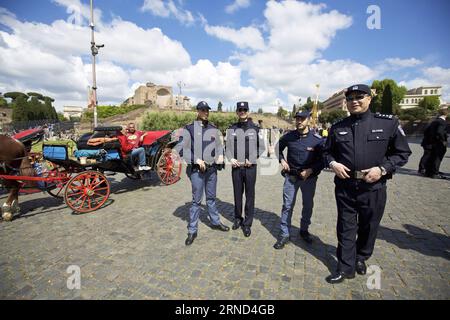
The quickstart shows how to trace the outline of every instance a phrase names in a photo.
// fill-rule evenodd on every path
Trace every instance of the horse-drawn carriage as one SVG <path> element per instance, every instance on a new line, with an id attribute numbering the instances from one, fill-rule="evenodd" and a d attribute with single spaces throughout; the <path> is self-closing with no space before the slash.
<path id="1" fill-rule="evenodd" d="M 19 159 L 4 156 L 8 151 L 4 148 L 0 148 L 0 183 L 8 188 L 13 189 L 24 189 L 26 185 L 33 184 L 32 188 L 44 191 L 55 197 L 63 198 L 68 206 L 76 212 L 83 213 L 94 211 L 101 207 L 107 200 L 110 194 L 110 183 L 106 177 L 105 172 L 123 173 L 131 179 L 143 179 L 152 173 L 136 171 L 132 157 L 128 155 L 124 156 L 119 143 L 107 143 L 103 145 L 94 147 L 88 145 L 87 141 L 92 138 L 118 135 L 122 127 L 98 127 L 91 133 L 84 134 L 76 143 L 76 148 L 72 148 L 69 143 L 53 142 L 45 141 L 42 148 L 42 152 L 35 153 L 29 152 L 32 144 L 42 140 L 43 131 L 39 129 L 29 131 L 25 134 L 21 133 L 12 138 L 20 139 L 25 148 L 25 155 L 22 160 L 27 163 L 25 167 L 23 162 L 17 165 Z M 163 184 L 169 185 L 177 182 L 180 178 L 182 168 L 181 161 L 177 153 L 171 150 L 178 141 L 171 131 L 148 131 L 142 143 L 145 153 L 146 163 L 157 175 Z M 3 207 L 3 211 L 12 211 L 17 202 L 18 190 L 16 190 L 17 194 L 10 196 Z M 25 168 L 33 168 L 32 172 L 28 170 L 27 174 L 23 173 Z M 83 151 L 87 151 L 87 157 L 81 157 Z M 13 218 L 11 213 L 7 218 Z M 3 139 L 10 138 L 2 135 Z"/>

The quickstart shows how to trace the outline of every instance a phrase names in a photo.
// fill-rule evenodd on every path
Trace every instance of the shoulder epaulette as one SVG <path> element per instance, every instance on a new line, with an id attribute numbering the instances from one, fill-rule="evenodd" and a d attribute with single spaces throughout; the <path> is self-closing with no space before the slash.
<path id="1" fill-rule="evenodd" d="M 375 113 L 374 117 L 375 116 L 377 118 L 385 119 L 389 120 L 393 120 L 394 118 L 395 117 L 391 114 L 387 114 Z"/>
<path id="2" fill-rule="evenodd" d="M 340 119 L 336 121 L 333 123 L 332 122 L 332 126 L 336 125 L 342 122 L 346 119 L 348 118 L 346 117 L 347 118 Z"/>

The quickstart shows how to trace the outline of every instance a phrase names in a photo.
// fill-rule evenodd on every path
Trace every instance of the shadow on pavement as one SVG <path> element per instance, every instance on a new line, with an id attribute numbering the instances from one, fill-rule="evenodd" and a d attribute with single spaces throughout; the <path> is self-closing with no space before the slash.
<path id="1" fill-rule="evenodd" d="M 299 236 L 299 227 L 291 226 L 291 243 L 307 252 L 323 263 L 328 268 L 330 272 L 335 272 L 337 265 L 337 263 L 334 257 L 336 251 L 336 247 L 325 243 L 318 237 L 314 235 L 314 242 L 310 245 L 304 242 Z M 266 211 L 261 209 L 255 208 L 255 214 L 254 219 L 259 220 L 261 224 L 273 237 L 273 242 L 266 244 L 273 250 L 272 246 L 277 240 L 280 230 L 279 226 L 280 220 L 280 216 L 272 212 Z M 233 204 L 216 199 L 216 204 L 221 217 L 222 222 L 231 227 L 234 220 L 234 204 Z M 187 223 L 189 219 L 189 211 L 191 206 L 191 202 L 188 202 L 179 207 L 174 211 L 173 215 L 181 219 Z M 199 221 L 211 228 L 206 206 L 202 204 Z"/>
<path id="2" fill-rule="evenodd" d="M 384 226 L 380 226 L 377 238 L 393 244 L 402 249 L 413 250 L 427 256 L 437 257 L 441 257 L 447 260 L 450 260 L 450 256 L 449 252 L 450 246 L 450 237 L 421 228 L 410 224 L 404 224 L 403 226 L 407 231 L 391 229 Z M 440 241 L 441 243 L 437 245 L 436 243 L 436 239 Z"/>

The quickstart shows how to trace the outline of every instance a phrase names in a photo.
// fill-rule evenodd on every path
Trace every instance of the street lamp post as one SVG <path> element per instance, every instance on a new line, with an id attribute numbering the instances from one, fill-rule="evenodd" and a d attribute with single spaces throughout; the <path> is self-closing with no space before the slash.
<path id="1" fill-rule="evenodd" d="M 94 35 L 94 21 L 93 4 L 93 0 L 90 0 L 91 18 L 90 29 L 91 27 L 91 42 L 92 64 L 92 71 L 93 79 L 92 92 L 94 104 L 94 127 L 97 127 L 98 122 L 97 119 L 97 107 L 98 103 L 97 96 L 96 75 L 96 70 L 95 68 L 96 60 L 95 56 L 98 54 L 99 48 L 104 47 L 104 45 L 97 45 L 95 44 Z"/>

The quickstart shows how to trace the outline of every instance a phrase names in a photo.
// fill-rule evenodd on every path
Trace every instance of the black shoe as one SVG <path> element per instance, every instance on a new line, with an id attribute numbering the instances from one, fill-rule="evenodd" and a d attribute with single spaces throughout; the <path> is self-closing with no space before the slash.
<path id="1" fill-rule="evenodd" d="M 227 226 L 221 223 L 217 224 L 219 225 L 214 225 L 213 224 L 212 229 L 223 231 L 226 232 L 230 230 L 231 229 Z"/>
<path id="2" fill-rule="evenodd" d="M 366 265 L 364 261 L 357 261 L 356 264 L 356 270 L 357 274 L 361 275 L 365 275 L 367 271 L 367 269 Z"/>
<path id="3" fill-rule="evenodd" d="M 311 244 L 312 244 L 313 240 L 312 236 L 311 235 L 308 231 L 300 231 L 300 236 L 306 243 Z"/>
<path id="4" fill-rule="evenodd" d="M 185 245 L 188 246 L 192 244 L 194 240 L 197 236 L 197 233 L 189 233 L 187 239 L 185 241 Z"/>
<path id="5" fill-rule="evenodd" d="M 281 237 L 281 238 L 277 240 L 277 241 L 274 245 L 273 247 L 278 250 L 284 248 L 284 247 L 290 240 L 290 238 L 288 237 Z"/>
<path id="6" fill-rule="evenodd" d="M 349 275 L 342 272 L 338 272 L 335 274 L 333 274 L 327 277 L 326 280 L 327 282 L 331 284 L 335 284 L 343 282 L 346 279 L 352 279 L 356 276 L 355 275 L 354 273 Z"/>
<path id="7" fill-rule="evenodd" d="M 234 221 L 233 226 L 232 224 L 232 229 L 235 230 L 241 227 L 242 223 L 242 219 L 236 218 Z"/>
<path id="8" fill-rule="evenodd" d="M 251 228 L 247 226 L 243 226 L 242 228 L 244 236 L 247 237 L 249 237 L 251 234 Z"/>

